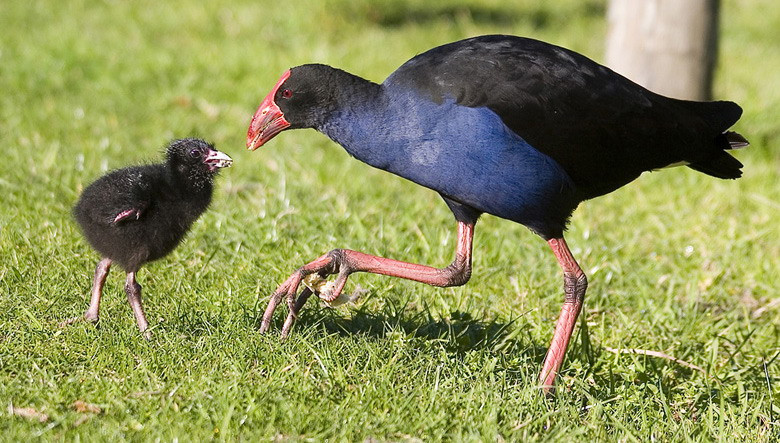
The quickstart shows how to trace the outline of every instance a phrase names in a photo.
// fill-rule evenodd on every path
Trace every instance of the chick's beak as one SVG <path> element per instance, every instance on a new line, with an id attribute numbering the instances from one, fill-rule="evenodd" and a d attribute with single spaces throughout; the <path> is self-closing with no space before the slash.
<path id="1" fill-rule="evenodd" d="M 228 155 L 220 151 L 216 150 L 210 150 L 204 160 L 204 163 L 208 166 L 210 171 L 231 166 L 233 161 Z"/>
<path id="2" fill-rule="evenodd" d="M 257 149 L 283 130 L 290 126 L 279 106 L 275 103 L 274 98 L 279 88 L 290 76 L 290 71 L 287 70 L 262 102 L 254 115 L 250 124 L 247 135 L 247 149 L 252 150 Z"/>

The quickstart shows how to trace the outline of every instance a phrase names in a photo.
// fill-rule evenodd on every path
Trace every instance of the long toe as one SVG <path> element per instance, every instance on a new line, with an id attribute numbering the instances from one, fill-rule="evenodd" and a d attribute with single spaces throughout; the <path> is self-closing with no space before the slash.
<path id="1" fill-rule="evenodd" d="M 305 303 L 312 294 L 312 290 L 308 287 L 306 287 L 294 302 L 289 310 L 289 312 L 282 329 L 281 335 L 282 341 L 288 337 L 293 325 L 296 320 L 299 313 Z"/>
<path id="2" fill-rule="evenodd" d="M 100 318 L 96 315 L 83 314 L 85 315 L 82 315 L 66 319 L 58 324 L 59 328 L 63 328 L 76 323 L 85 321 L 96 325 Z"/>
<path id="3" fill-rule="evenodd" d="M 78 316 L 76 317 L 72 317 L 60 322 L 58 325 L 61 328 L 63 328 L 73 324 L 84 320 L 84 316 Z"/>

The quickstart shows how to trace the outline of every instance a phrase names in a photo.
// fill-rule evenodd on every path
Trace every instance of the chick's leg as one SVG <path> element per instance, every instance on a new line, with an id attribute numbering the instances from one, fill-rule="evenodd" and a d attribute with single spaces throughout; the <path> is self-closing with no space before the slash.
<path id="1" fill-rule="evenodd" d="M 151 335 L 150 331 L 148 331 L 148 323 L 143 309 L 141 297 L 141 285 L 137 283 L 135 278 L 136 272 L 128 272 L 126 278 L 125 289 L 130 306 L 132 310 L 139 329 L 143 334 L 145 338 L 149 339 Z"/>
<path id="2" fill-rule="evenodd" d="M 64 326 L 83 320 L 85 320 L 91 323 L 97 323 L 99 319 L 99 310 L 102 293 L 103 288 L 113 260 L 104 257 L 101 261 L 99 261 L 96 267 L 91 294 L 90 304 L 86 312 L 81 316 L 71 318 L 60 323 L 60 326 Z"/>

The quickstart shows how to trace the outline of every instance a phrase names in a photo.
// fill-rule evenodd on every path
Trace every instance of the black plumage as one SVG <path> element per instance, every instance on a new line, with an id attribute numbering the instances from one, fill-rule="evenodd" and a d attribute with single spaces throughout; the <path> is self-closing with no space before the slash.
<path id="1" fill-rule="evenodd" d="M 145 331 L 148 325 L 141 305 L 140 286 L 135 280 L 135 274 L 143 264 L 166 256 L 179 244 L 193 223 L 209 206 L 212 196 L 214 178 L 221 168 L 229 166 L 233 160 L 203 140 L 190 138 L 172 141 L 167 148 L 165 163 L 129 167 L 112 171 L 96 180 L 85 189 L 73 210 L 74 215 L 88 241 L 103 257 L 97 268 L 90 306 L 84 316 L 69 320 L 66 324 L 83 317 L 94 322 L 98 319 L 99 304 L 103 283 L 112 263 L 117 262 L 128 274 L 125 288 L 140 330 Z"/>

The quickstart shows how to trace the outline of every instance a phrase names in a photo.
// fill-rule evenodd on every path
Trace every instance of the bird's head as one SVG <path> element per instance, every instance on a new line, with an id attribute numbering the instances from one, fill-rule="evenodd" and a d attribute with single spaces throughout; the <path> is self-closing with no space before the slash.
<path id="1" fill-rule="evenodd" d="M 221 168 L 232 166 L 232 159 L 224 153 L 215 149 L 214 146 L 202 140 L 193 138 L 187 138 L 172 141 L 169 145 L 166 153 L 168 164 L 180 173 L 184 173 L 188 175 L 197 174 L 215 175 Z"/>
<path id="2" fill-rule="evenodd" d="M 261 103 L 253 117 L 247 135 L 247 149 L 252 150 L 257 149 L 285 129 L 316 128 L 321 125 L 338 101 L 337 90 L 334 85 L 345 72 L 326 65 L 316 64 L 307 64 L 287 70 Z"/>

